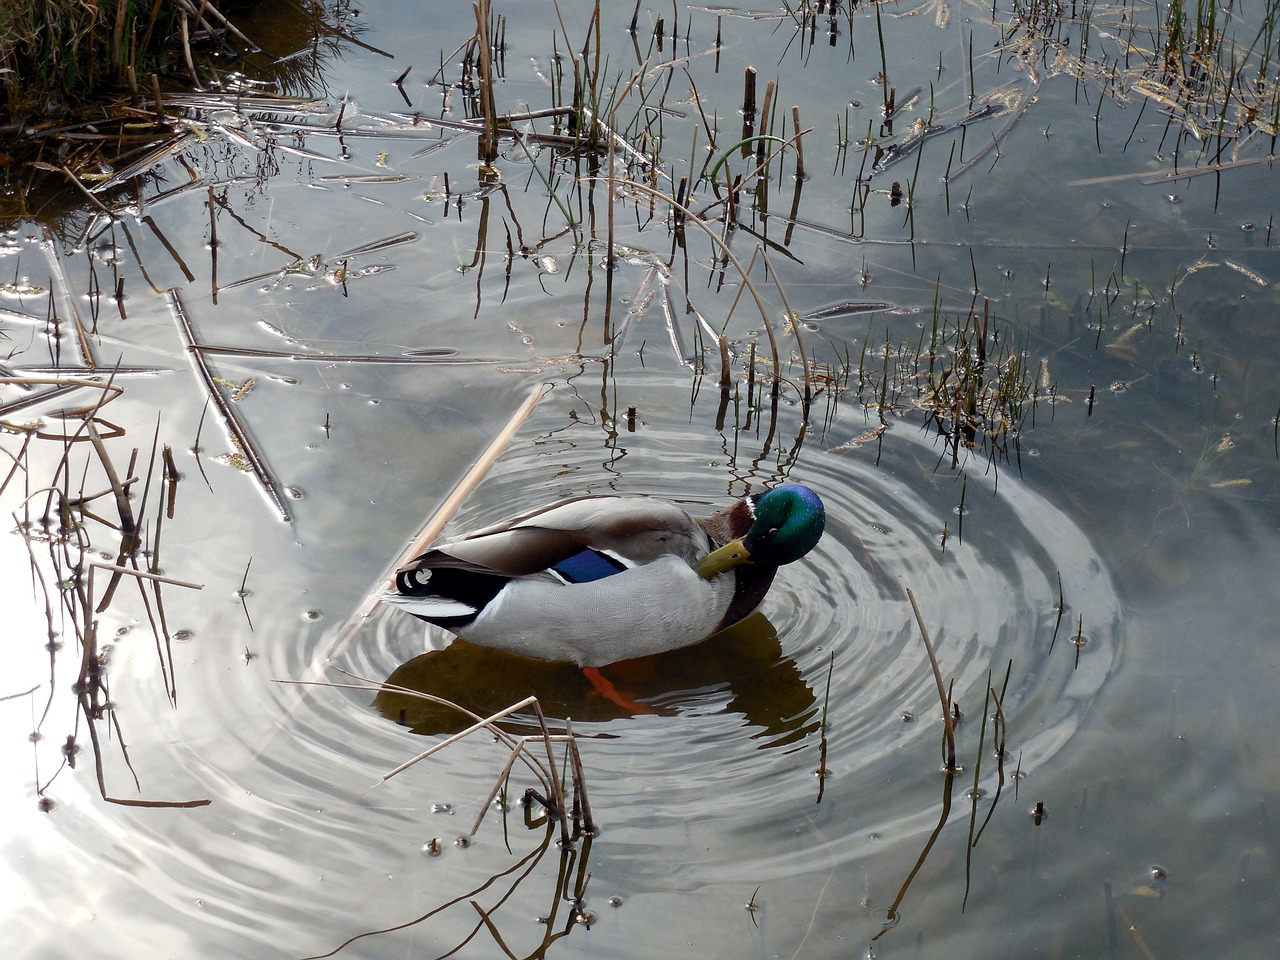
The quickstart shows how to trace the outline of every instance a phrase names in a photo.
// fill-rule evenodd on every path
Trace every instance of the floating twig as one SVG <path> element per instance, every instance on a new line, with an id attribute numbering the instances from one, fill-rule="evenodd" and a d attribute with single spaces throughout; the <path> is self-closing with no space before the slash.
<path id="1" fill-rule="evenodd" d="M 117 574 L 127 575 L 143 580 L 153 581 L 196 590 L 202 590 L 205 585 L 197 583 L 180 580 L 162 575 L 147 572 L 134 568 L 98 561 L 92 561 L 91 566 Z"/>

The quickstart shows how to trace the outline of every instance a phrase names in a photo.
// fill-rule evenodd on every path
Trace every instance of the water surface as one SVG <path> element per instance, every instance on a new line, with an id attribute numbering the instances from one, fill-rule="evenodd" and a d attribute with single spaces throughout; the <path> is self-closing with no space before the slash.
<path id="1" fill-rule="evenodd" d="M 811 131 L 799 185 L 790 154 L 773 168 L 766 193 L 742 196 L 731 248 L 745 261 L 760 238 L 785 288 L 821 388 L 805 428 L 799 347 L 759 264 L 753 272 L 782 345 L 776 412 L 764 360 L 749 398 L 744 372 L 749 341 L 767 358 L 762 322 L 740 282 L 692 227 L 681 251 L 659 204 L 617 202 L 615 271 L 604 267 L 608 189 L 586 162 L 504 140 L 500 187 L 481 186 L 474 138 L 413 117 L 463 118 L 462 94 L 424 81 L 474 26 L 448 13 L 426 27 L 413 4 L 365 10 L 363 40 L 326 64 L 314 107 L 192 109 L 208 135 L 159 167 L 115 223 L 89 213 L 42 240 L 38 224 L 16 224 L 5 252 L 12 274 L 42 291 L 53 287 L 62 318 L 78 310 L 98 365 L 148 368 L 100 413 L 126 434 L 103 440 L 120 472 L 139 448 L 134 505 L 153 539 L 162 484 L 140 493 L 157 418 L 182 477 L 159 563 L 166 575 L 204 587 L 164 586 L 159 645 L 136 583 L 100 615 L 114 726 L 97 723 L 106 789 L 114 797 L 205 800 L 193 809 L 124 807 L 100 799 L 85 722 L 69 689 L 81 666 L 41 521 L 50 485 L 96 492 L 109 486 L 89 443 L 70 445 L 73 480 L 57 472 L 63 445 L 5 438 L 4 449 L 22 466 L 3 494 L 12 529 L 34 530 L 40 582 L 21 536 L 4 543 L 12 665 L 1 705 L 8 783 L 3 940 L 12 956 L 1167 956 L 1221 949 L 1224 939 L 1249 956 L 1277 948 L 1269 909 L 1277 868 L 1271 600 L 1277 563 L 1274 173 L 1266 164 L 1148 183 L 1214 158 L 1154 104 L 1115 94 L 1053 55 L 1026 56 L 1007 10 L 938 4 L 820 19 L 812 44 L 789 19 L 691 7 L 677 44 L 648 38 L 666 9 L 644 8 L 633 47 L 626 11 L 609 11 L 602 31 L 610 87 L 641 72 L 628 138 L 646 127 L 660 142 L 664 191 L 701 164 L 705 127 L 691 94 L 717 132 L 719 157 L 739 136 L 743 68 L 780 79 L 780 136 L 790 136 L 792 102 Z M 629 714 L 593 697 L 579 674 L 449 644 L 419 622 L 385 611 L 345 642 L 335 641 L 371 586 L 533 388 L 546 394 L 493 469 L 458 512 L 451 533 L 561 496 L 605 492 L 663 496 L 706 512 L 787 477 L 819 490 L 830 510 L 828 534 L 806 562 L 789 567 L 760 616 L 726 639 L 618 668 L 615 681 L 652 713 Z M 375 692 L 384 679 L 445 690 L 479 710 L 510 703 L 532 688 L 557 729 L 570 717 L 579 739 L 599 835 L 561 852 L 548 829 L 495 809 L 463 847 L 507 752 L 478 735 L 383 783 L 381 778 L 458 723 Z M 988 351 L 1013 350 L 1036 386 L 1015 443 L 957 452 L 920 410 L 921 356 L 939 318 L 986 317 Z M 507 59 L 497 92 L 504 110 L 550 104 L 553 51 L 581 46 L 587 5 L 560 5 L 573 45 L 539 6 L 497 11 L 506 17 Z M 174 290 L 201 343 L 241 349 L 205 355 L 275 481 L 267 490 L 237 466 L 175 320 Z M 14 370 L 80 364 L 74 339 L 45 333 L 46 293 L 28 291 L 3 303 Z M 938 694 L 906 591 L 916 596 L 962 719 L 956 728 L 962 770 L 943 774 Z M 873 171 L 857 142 L 870 128 L 886 145 L 921 119 L 938 128 L 921 153 Z M 1094 12 L 1094 63 L 1115 58 L 1123 13 L 1154 30 L 1158 12 L 1142 6 Z M 702 315 L 717 330 L 727 319 L 735 373 L 724 409 Z M 886 65 L 891 87 L 920 95 L 887 130 L 881 115 Z M 100 523 L 88 526 L 91 556 L 114 561 L 119 538 Z M 15 425 L 72 404 L 66 395 L 5 415 Z M 1261 133 L 1227 148 L 1237 160 L 1266 154 Z M 367 677 L 367 690 L 295 685 Z M 76 766 L 49 780 L 74 736 Z M 696 199 L 719 232 L 710 185 Z"/>

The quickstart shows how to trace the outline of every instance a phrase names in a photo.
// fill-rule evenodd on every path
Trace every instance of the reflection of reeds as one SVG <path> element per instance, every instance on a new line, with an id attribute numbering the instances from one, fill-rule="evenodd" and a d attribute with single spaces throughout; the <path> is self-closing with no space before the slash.
<path id="1" fill-rule="evenodd" d="M 990 670 L 988 674 L 972 784 L 968 796 L 971 806 L 965 845 L 963 910 L 970 894 L 973 854 L 1001 798 L 1006 781 L 1005 766 L 1008 719 L 1003 708 L 1012 670 L 1012 661 L 1009 661 L 999 693 L 993 686 Z M 906 591 L 925 647 L 939 698 L 944 728 L 943 747 L 944 782 L 938 821 L 925 842 L 887 912 L 883 928 L 870 940 L 875 941 L 886 935 L 900 920 L 899 910 L 916 878 L 940 836 L 950 814 L 955 777 L 964 769 L 956 762 L 955 727 L 961 712 L 944 684 L 934 649 L 917 602 L 911 590 Z M 985 817 L 979 826 L 977 819 L 978 808 L 982 795 L 979 786 L 986 746 L 986 729 L 989 722 L 992 727 L 993 751 L 997 765 L 997 787 Z M 989 716 L 989 709 L 994 701 L 995 713 Z M 1019 772 L 1012 775 L 1016 783 Z"/>
<path id="2" fill-rule="evenodd" d="M 908 589 L 907 593 L 924 643 L 939 695 L 944 728 L 944 764 L 945 776 L 939 820 L 924 845 L 915 864 L 908 874 L 888 911 L 885 926 L 873 937 L 873 941 L 880 939 L 899 919 L 899 909 L 913 881 L 923 866 L 949 817 L 954 779 L 960 768 L 956 763 L 954 732 L 953 704 L 943 684 L 936 656 L 920 611 L 912 591 Z"/>
<path id="3" fill-rule="evenodd" d="M 956 771 L 955 722 L 952 712 L 952 702 L 944 685 L 935 652 L 920 610 L 913 593 L 909 588 L 907 593 L 928 657 L 940 700 L 944 727 L 944 745 L 943 758 L 944 768 L 949 771 Z"/>
<path id="4" fill-rule="evenodd" d="M 517 956 L 499 930 L 496 915 L 533 873 L 553 846 L 554 826 L 545 822 L 541 838 L 537 846 L 510 866 L 491 875 L 470 889 L 409 920 L 356 934 L 326 953 L 313 955 L 303 960 L 320 960 L 337 954 L 358 941 L 407 929 L 426 922 L 455 906 L 465 904 L 479 917 L 470 931 L 452 949 L 439 953 L 440 958 L 454 955 L 474 939 L 483 928 L 493 940 L 498 952 L 509 957 Z M 548 909 L 537 919 L 544 930 L 536 949 L 520 954 L 530 957 L 545 957 L 550 947 L 580 925 L 589 928 L 596 918 L 583 905 L 591 875 L 588 869 L 592 839 L 588 836 L 579 849 L 574 846 L 560 847 L 555 884 L 548 889 Z M 431 838 L 423 849 L 435 856 L 444 850 L 438 839 Z M 492 904 L 486 908 L 477 899 L 489 890 Z M 526 817 L 526 828 L 535 829 L 540 825 Z M 520 925 L 527 926 L 527 917 L 520 917 Z M 561 911 L 567 911 L 567 916 L 561 924 Z M 457 846 L 467 846 L 459 839 Z"/>
<path id="5" fill-rule="evenodd" d="M 72 691 L 92 749 L 96 779 L 103 799 L 113 803 L 149 807 L 206 805 L 208 800 L 162 801 L 117 796 L 107 787 L 107 762 L 99 725 L 106 724 L 109 737 L 119 744 L 120 757 L 131 774 L 133 769 L 108 682 L 111 644 L 99 640 L 100 617 L 118 604 L 117 590 L 126 577 L 134 582 L 153 635 L 167 697 L 176 704 L 176 684 L 169 632 L 165 621 L 162 585 L 199 589 L 200 585 L 161 575 L 155 565 L 160 543 L 161 518 L 174 515 L 177 476 L 157 492 L 153 522 L 147 520 L 152 470 L 159 461 L 167 472 L 172 458 L 158 451 L 158 430 L 147 459 L 147 477 L 139 494 L 138 449 L 133 448 L 125 471 L 119 470 L 106 441 L 125 432 L 113 426 L 104 436 L 101 407 L 121 394 L 111 380 L 95 381 L 76 379 L 76 388 L 94 387 L 101 392 L 92 407 L 58 414 L 79 424 L 58 435 L 33 426 L 22 429 L 23 442 L 0 486 L 0 494 L 19 476 L 28 490 L 13 520 L 26 541 L 37 597 L 43 597 L 50 661 L 49 694 L 36 731 L 41 732 L 50 719 L 58 684 L 59 633 L 69 629 L 76 639 L 78 658 Z M 47 790 L 65 768 L 74 768 L 79 749 L 75 733 L 62 745 L 62 761 L 47 777 L 36 767 L 36 792 L 47 807 Z M 43 439 L 57 443 L 61 452 L 49 480 L 34 477 L 33 442 Z M 103 534 L 117 541 L 115 562 L 107 563 L 91 558 L 103 550 Z M 106 488 L 86 491 L 85 483 L 101 475 Z M 99 595 L 95 575 L 101 570 L 111 578 Z M 152 569 L 142 570 L 138 559 L 150 548 Z M 143 535 L 148 521 L 155 524 L 149 545 Z M 108 511 L 96 506 L 100 500 L 109 505 Z M 79 451 L 92 451 L 79 461 Z M 54 378 L 38 377 L 33 381 L 46 382 Z"/>
<path id="6" fill-rule="evenodd" d="M 547 826 L 541 846 L 510 869 L 496 874 L 476 889 L 406 923 L 370 931 L 352 937 L 328 953 L 313 958 L 332 956 L 356 940 L 405 928 L 431 918 L 449 906 L 467 900 L 482 918 L 465 943 L 483 926 L 509 956 L 493 916 L 533 868 L 518 875 L 511 889 L 486 911 L 471 897 L 530 861 L 535 865 L 548 848 L 558 824 L 561 863 L 555 893 L 557 904 L 564 899 L 574 907 L 564 930 L 556 934 L 551 922 L 557 908 L 549 914 L 543 948 L 568 933 L 577 923 L 589 926 L 594 918 L 581 905 L 590 875 L 585 868 L 592 838 L 597 832 L 587 794 L 585 772 L 570 721 L 565 721 L 565 734 L 551 734 L 536 696 L 530 696 L 485 718 L 452 701 L 416 690 L 347 674 L 358 683 L 333 683 L 325 681 L 285 681 L 290 683 L 364 690 L 374 689 L 420 699 L 452 709 L 474 721 L 469 727 L 439 742 L 382 776 L 380 784 L 472 734 L 484 730 L 510 751 L 468 835 L 474 837 L 495 801 L 507 811 L 506 787 L 517 761 L 535 775 L 541 789 L 527 788 L 522 795 L 526 827 Z M 514 736 L 498 725 L 502 719 L 531 708 L 542 732 L 531 736 Z M 565 772 L 561 770 L 554 753 L 555 746 L 563 746 L 573 804 L 567 803 L 564 788 Z M 437 839 L 428 842 L 428 851 L 436 856 L 443 850 Z M 532 817 L 531 807 L 535 802 L 545 809 L 544 817 Z M 580 855 L 581 861 L 575 875 L 574 862 Z M 574 847 L 581 840 L 581 853 Z"/>

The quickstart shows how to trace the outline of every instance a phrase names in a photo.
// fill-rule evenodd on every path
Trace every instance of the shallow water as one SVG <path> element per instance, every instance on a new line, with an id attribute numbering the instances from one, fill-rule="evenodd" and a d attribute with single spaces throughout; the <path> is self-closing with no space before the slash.
<path id="1" fill-rule="evenodd" d="M 744 261 L 760 231 L 820 372 L 836 367 L 802 429 L 801 370 L 777 290 L 754 272 L 783 346 L 780 404 L 739 377 L 748 340 L 769 351 L 747 296 L 729 319 L 736 378 L 722 412 L 716 356 L 684 305 L 723 325 L 739 282 L 691 228 L 686 265 L 657 211 L 620 204 L 616 240 L 627 248 L 608 286 L 602 246 L 577 246 L 535 172 L 553 168 L 504 144 L 503 191 L 477 192 L 473 139 L 409 124 L 394 78 L 414 63 L 406 94 L 429 116 L 442 102 L 424 77 L 471 29 L 444 16 L 424 39 L 418 8 L 394 3 L 366 13 L 364 43 L 324 66 L 331 114 L 246 109 L 215 120 L 118 221 L 79 221 L 45 244 L 34 224 L 17 225 L 6 251 L 15 276 L 58 290 L 60 316 L 81 312 L 98 363 L 152 368 L 101 411 L 127 435 L 104 441 L 121 472 L 138 446 L 142 478 L 156 423 L 182 474 L 173 518 L 163 519 L 162 573 L 204 588 L 162 587 L 176 705 L 139 590 L 127 581 L 100 620 L 115 728 L 98 722 L 105 785 L 114 797 L 213 802 L 184 810 L 120 807 L 99 798 L 87 729 L 69 689 L 80 667 L 73 626 L 57 610 L 57 575 L 36 543 L 61 648 L 50 658 L 44 596 L 22 536 L 3 539 L 11 676 L 0 705 L 7 778 L 0 938 L 11 957 L 290 956 L 345 956 L 495 956 L 498 936 L 516 956 L 708 956 L 1154 956 L 1276 952 L 1271 903 L 1277 872 L 1273 606 L 1277 562 L 1275 256 L 1269 233 L 1275 172 L 1262 164 L 1163 184 L 1076 181 L 1172 168 L 1166 117 L 1100 96 L 1096 86 L 994 52 L 990 8 L 881 12 L 891 81 L 923 92 L 902 125 L 927 113 L 930 83 L 939 120 L 963 116 L 967 84 L 1020 110 L 945 136 L 875 179 L 865 213 L 849 212 L 862 150 L 837 158 L 831 123 L 853 99 L 851 139 L 862 136 L 882 97 L 875 10 L 842 17 L 836 47 L 796 43 L 789 21 L 722 15 L 725 46 L 714 69 L 715 13 L 690 11 L 693 40 L 650 61 L 683 57 L 725 145 L 737 135 L 743 66 L 752 62 L 803 110 L 810 170 L 793 217 L 790 159 L 772 184 L 770 219 L 745 213 L 732 245 Z M 650 713 L 629 713 L 595 697 L 578 672 L 468 648 L 391 610 L 336 639 L 378 577 L 534 388 L 546 394 L 448 528 L 455 533 L 561 496 L 606 492 L 665 496 L 699 513 L 789 476 L 818 490 L 830 510 L 828 532 L 811 558 L 783 570 L 760 615 L 726 638 L 605 671 Z M 490 712 L 535 691 L 556 730 L 572 717 L 600 836 L 560 852 L 550 831 L 492 807 L 474 840 L 461 847 L 508 753 L 478 734 L 383 782 L 383 776 L 463 723 L 376 688 L 388 678 Z M 1014 343 L 1041 389 L 1009 456 L 950 450 L 920 411 L 912 358 L 931 337 L 936 303 L 943 314 L 987 314 L 990 352 Z M 201 343 L 318 356 L 449 350 L 449 361 L 387 364 L 205 353 L 269 468 L 278 505 L 224 457 L 234 451 L 198 381 L 163 291 L 174 286 Z M 519 8 L 508 16 L 504 105 L 548 103 L 549 10 Z M 23 467 L 3 495 L 15 525 L 39 516 L 64 446 L 8 435 L 3 446 Z M 653 90 L 673 76 L 662 154 L 679 178 L 701 121 L 679 63 L 645 79 Z M 42 292 L 5 300 L 15 369 L 50 365 Z M 944 776 L 938 694 L 906 591 L 914 593 L 962 719 L 955 729 L 961 772 Z M 571 193 L 560 167 L 557 191 L 604 236 L 605 187 Z M 629 76 L 637 60 L 618 10 L 602 34 L 613 68 Z M 70 490 L 108 486 L 87 443 L 75 443 Z M 915 184 L 913 221 L 887 197 L 892 178 Z M 160 481 L 132 499 L 154 535 Z M 112 561 L 119 537 L 92 523 L 93 551 Z M 51 414 L 65 396 L 5 416 L 11 424 Z M 77 764 L 49 782 L 74 734 Z M 124 279 L 124 309 L 103 297 Z M 517 767 L 512 799 L 534 781 Z M 572 30 L 587 14 L 561 4 Z M 332 120 L 346 92 L 343 137 Z"/>

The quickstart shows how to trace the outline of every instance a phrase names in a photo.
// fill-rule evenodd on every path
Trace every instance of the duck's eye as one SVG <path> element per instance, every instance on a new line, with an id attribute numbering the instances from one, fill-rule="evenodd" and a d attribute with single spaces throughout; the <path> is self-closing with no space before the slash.
<path id="1" fill-rule="evenodd" d="M 431 570 L 424 568 L 413 571 L 412 578 L 420 585 L 424 585 L 428 583 L 431 577 Z"/>
<path id="2" fill-rule="evenodd" d="M 779 533 L 781 527 L 777 526 L 772 526 L 768 532 L 771 537 Z"/>

